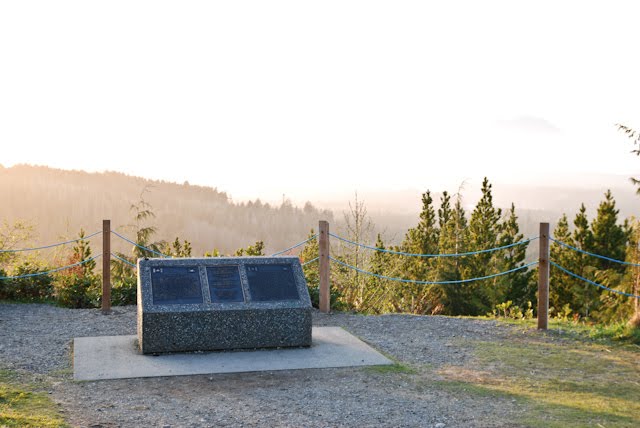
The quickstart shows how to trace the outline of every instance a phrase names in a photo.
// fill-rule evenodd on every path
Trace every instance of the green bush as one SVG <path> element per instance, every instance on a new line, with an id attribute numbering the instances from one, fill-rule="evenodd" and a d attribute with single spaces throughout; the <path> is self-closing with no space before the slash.
<path id="1" fill-rule="evenodd" d="M 341 299 L 342 296 L 340 292 L 332 288 L 330 295 L 330 306 L 332 310 L 341 311 L 348 309 L 348 307 Z M 308 284 L 308 288 L 312 305 L 315 308 L 319 308 L 319 286 L 313 286 Z"/>
<path id="2" fill-rule="evenodd" d="M 5 283 L 4 287 L 6 294 L 4 298 L 12 300 L 25 301 L 31 302 L 49 300 L 53 298 L 53 277 L 49 274 L 43 274 L 24 278 L 11 279 Z M 32 260 L 25 260 L 14 269 L 12 276 L 21 276 L 46 272 L 49 269 L 40 265 L 36 262 Z"/>
<path id="3" fill-rule="evenodd" d="M 489 313 L 488 316 L 492 316 L 498 318 L 525 319 L 533 319 L 533 311 L 532 304 L 528 300 L 526 309 L 513 304 L 511 300 L 506 301 L 506 302 L 496 305 L 492 313 Z"/>
<path id="4" fill-rule="evenodd" d="M 71 308 L 90 308 L 96 306 L 98 290 L 98 278 L 94 275 L 87 275 L 79 274 L 75 273 L 66 273 L 58 276 L 55 285 L 55 294 L 58 304 Z"/>
<path id="5" fill-rule="evenodd" d="M 111 302 L 113 306 L 119 306 L 136 304 L 137 300 L 137 278 L 133 276 L 128 276 L 117 280 L 113 283 L 111 293 Z"/>

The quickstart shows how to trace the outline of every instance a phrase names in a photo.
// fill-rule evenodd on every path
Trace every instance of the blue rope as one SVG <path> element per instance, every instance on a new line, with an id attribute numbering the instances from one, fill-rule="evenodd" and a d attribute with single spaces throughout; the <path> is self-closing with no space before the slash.
<path id="1" fill-rule="evenodd" d="M 537 261 L 503 272 L 482 277 L 460 280 L 438 281 L 422 281 L 405 279 L 385 276 L 362 270 L 358 268 L 330 257 L 330 260 L 334 261 L 346 267 L 357 271 L 361 273 L 384 279 L 401 282 L 418 284 L 431 285 L 458 284 L 487 279 L 504 275 L 532 266 L 538 263 Z"/>
<path id="2" fill-rule="evenodd" d="M 120 257 L 117 255 L 113 253 L 111 253 L 111 257 L 112 256 L 116 259 L 131 266 L 135 268 L 137 268 L 136 264 L 132 263 L 129 261 L 125 259 Z"/>
<path id="3" fill-rule="evenodd" d="M 45 246 L 30 248 L 19 249 L 11 250 L 0 250 L 0 253 L 12 253 L 28 251 L 33 251 L 50 248 L 77 242 L 83 240 L 87 240 L 98 234 L 102 233 L 102 231 L 99 231 L 85 237 L 58 243 Z"/>
<path id="4" fill-rule="evenodd" d="M 296 248 L 307 243 L 312 240 L 316 238 L 319 235 L 315 234 L 317 235 L 314 235 L 310 238 L 291 247 L 282 251 L 272 254 L 272 257 L 280 255 Z"/>
<path id="5" fill-rule="evenodd" d="M 548 238 L 552 241 L 560 245 L 581 253 L 592 256 L 602 259 L 625 265 L 636 266 L 640 266 L 640 264 L 623 261 L 604 256 L 589 252 L 578 248 L 557 240 L 553 238 Z"/>
<path id="6" fill-rule="evenodd" d="M 49 274 L 57 272 L 84 264 L 99 258 L 103 254 L 98 254 L 98 255 L 71 265 L 66 266 L 50 270 L 45 272 L 41 272 L 16 276 L 0 277 L 0 280 L 6 280 L 26 278 L 40 276 Z"/>
<path id="7" fill-rule="evenodd" d="M 442 254 L 421 254 L 402 252 L 388 250 L 355 242 L 346 239 L 336 235 L 329 233 L 329 235 L 342 241 L 350 244 L 377 251 L 392 254 L 415 257 L 453 257 L 473 255 L 501 250 L 520 245 L 526 244 L 539 238 L 540 237 L 535 237 L 515 243 L 495 248 L 476 251 L 460 253 Z"/>
<path id="8" fill-rule="evenodd" d="M 303 267 L 309 264 L 319 260 L 319 257 L 317 257 L 309 261 L 302 264 L 302 268 Z"/>
<path id="9" fill-rule="evenodd" d="M 164 254 L 146 247 L 142 246 L 131 240 L 123 236 L 112 230 L 111 232 L 115 235 L 139 248 L 161 256 L 166 258 L 170 258 L 171 257 Z"/>
<path id="10" fill-rule="evenodd" d="M 640 296 L 616 290 L 597 283 L 576 274 L 564 268 L 550 260 L 550 264 L 554 266 L 564 272 L 576 278 L 584 281 L 590 284 L 617 294 L 629 297 L 636 298 L 640 298 Z"/>

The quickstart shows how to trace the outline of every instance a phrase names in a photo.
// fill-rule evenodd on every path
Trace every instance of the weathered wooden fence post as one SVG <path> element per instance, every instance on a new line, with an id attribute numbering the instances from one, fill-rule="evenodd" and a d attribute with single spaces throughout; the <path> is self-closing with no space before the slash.
<path id="1" fill-rule="evenodd" d="M 538 277 L 539 275 L 538 288 L 538 329 L 544 330 L 548 329 L 549 288 L 550 268 L 549 223 L 540 223 Z"/>
<path id="2" fill-rule="evenodd" d="M 103 269 L 102 278 L 103 276 L 102 287 L 102 314 L 108 314 L 111 310 L 111 286 L 110 263 L 111 259 L 110 242 L 111 233 L 110 228 L 110 220 L 103 220 L 103 231 L 102 235 L 103 239 L 103 249 L 102 253 Z"/>
<path id="3" fill-rule="evenodd" d="M 321 312 L 328 313 L 330 312 L 330 261 L 329 257 L 330 253 L 329 236 L 329 223 L 326 221 L 319 221 L 319 278 L 320 282 L 319 287 L 319 308 Z"/>

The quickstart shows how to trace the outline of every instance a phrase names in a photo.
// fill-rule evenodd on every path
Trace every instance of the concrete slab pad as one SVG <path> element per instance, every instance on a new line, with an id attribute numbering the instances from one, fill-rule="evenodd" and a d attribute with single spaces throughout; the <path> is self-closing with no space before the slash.
<path id="1" fill-rule="evenodd" d="M 359 339 L 339 327 L 313 327 L 312 347 L 306 348 L 278 349 L 247 351 L 228 351 L 201 353 L 169 354 L 155 356 L 141 354 L 136 345 L 137 336 L 111 336 L 74 338 L 74 380 L 96 380 L 223 373 L 248 372 L 378 365 L 389 365 L 393 362 Z"/>

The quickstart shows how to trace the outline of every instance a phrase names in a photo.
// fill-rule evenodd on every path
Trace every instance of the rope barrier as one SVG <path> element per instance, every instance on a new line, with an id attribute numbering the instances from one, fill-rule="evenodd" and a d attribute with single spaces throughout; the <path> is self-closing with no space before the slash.
<path id="1" fill-rule="evenodd" d="M 317 257 L 313 259 L 302 264 L 302 268 L 303 267 L 311 263 L 315 262 L 319 260 L 319 257 Z"/>
<path id="2" fill-rule="evenodd" d="M 434 285 L 457 284 L 493 278 L 515 272 L 516 271 L 524 269 L 539 263 L 537 261 L 503 272 L 486 276 L 469 279 L 460 280 L 438 281 L 426 281 L 412 280 L 381 275 L 366 271 L 338 260 L 330 256 L 330 260 L 331 260 L 350 269 L 355 270 L 361 273 L 380 278 L 395 281 L 406 283 L 410 283 L 426 285 Z"/>
<path id="3" fill-rule="evenodd" d="M 563 242 L 550 237 L 549 239 L 554 242 L 560 245 L 578 252 L 595 257 L 613 262 L 625 265 L 635 266 L 640 267 L 640 264 L 623 261 L 605 256 L 589 252 L 570 245 Z"/>
<path id="4" fill-rule="evenodd" d="M 71 265 L 66 266 L 54 269 L 44 272 L 40 272 L 29 274 L 14 276 L 0 277 L 0 280 L 8 280 L 26 278 L 32 277 L 41 276 L 57 272 L 84 264 L 94 260 L 102 256 L 102 254 L 98 254 L 98 255 Z"/>
<path id="5" fill-rule="evenodd" d="M 550 261 L 550 264 L 564 272 L 576 278 L 584 281 L 590 284 L 617 294 L 629 297 L 636 298 L 640 298 L 640 296 L 620 291 L 607 287 L 585 278 L 570 271 L 566 269 L 552 261 Z"/>
<path id="6" fill-rule="evenodd" d="M 476 251 L 460 253 L 442 254 L 420 254 L 403 252 L 393 251 L 363 244 L 348 240 L 339 236 L 329 233 L 329 235 L 339 240 L 350 244 L 377 251 L 391 254 L 415 257 L 430 257 L 434 258 L 439 257 L 453 257 L 466 256 L 497 251 L 520 245 L 526 244 L 539 238 L 540 237 L 535 237 L 515 243 L 499 247 Z"/>
<path id="7" fill-rule="evenodd" d="M 300 246 L 305 244 L 314 239 L 319 235 L 315 234 L 310 238 L 291 247 L 279 252 L 272 254 L 272 257 L 277 256 L 292 250 Z"/>
<path id="8" fill-rule="evenodd" d="M 111 253 L 111 256 L 118 260 L 131 266 L 135 268 L 137 268 L 136 264 L 132 263 L 129 261 L 125 259 L 120 257 L 117 255 L 113 253 Z"/>
<path id="9" fill-rule="evenodd" d="M 143 246 L 138 244 L 135 242 L 123 236 L 112 230 L 110 232 L 122 239 L 134 245 L 139 248 L 161 256 L 165 258 L 169 258 L 171 257 L 164 254 L 149 248 Z"/>
<path id="10" fill-rule="evenodd" d="M 34 251 L 38 250 L 51 248 L 59 246 L 77 242 L 83 240 L 87 240 L 103 232 L 99 231 L 85 237 L 58 243 L 45 246 L 30 248 L 19 249 L 11 250 L 0 250 L 0 253 L 12 253 L 30 251 Z"/>

